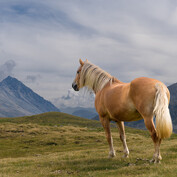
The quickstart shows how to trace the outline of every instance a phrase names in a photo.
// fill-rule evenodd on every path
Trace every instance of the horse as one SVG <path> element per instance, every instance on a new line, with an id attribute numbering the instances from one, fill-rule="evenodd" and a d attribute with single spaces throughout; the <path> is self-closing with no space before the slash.
<path id="1" fill-rule="evenodd" d="M 80 65 L 77 71 L 76 76 L 72 84 L 73 89 L 77 91 L 86 86 L 87 88 L 92 90 L 95 94 L 95 108 L 99 115 L 99 118 L 104 129 L 109 146 L 109 157 L 115 157 L 115 151 L 113 145 L 113 141 L 110 128 L 110 121 L 115 121 L 117 124 L 120 136 L 123 146 L 124 157 L 129 157 L 129 150 L 127 146 L 126 139 L 124 124 L 124 121 L 135 121 L 143 119 L 146 127 L 149 131 L 154 144 L 155 151 L 151 162 L 155 163 L 159 163 L 162 158 L 160 152 L 160 146 L 162 139 L 171 137 L 173 127 L 169 110 L 170 93 L 168 89 L 165 84 L 155 79 L 144 77 L 137 78 L 129 83 L 125 83 L 119 80 L 97 66 L 91 63 L 86 59 L 86 62 L 79 59 Z M 156 125 L 155 127 L 153 119 L 155 115 L 156 121 Z"/>

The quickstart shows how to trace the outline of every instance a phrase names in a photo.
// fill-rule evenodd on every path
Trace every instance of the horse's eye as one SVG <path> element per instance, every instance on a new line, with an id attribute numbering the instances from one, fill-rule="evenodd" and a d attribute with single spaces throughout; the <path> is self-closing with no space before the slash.
<path id="1" fill-rule="evenodd" d="M 80 71 L 77 71 L 77 73 L 78 75 Z"/>

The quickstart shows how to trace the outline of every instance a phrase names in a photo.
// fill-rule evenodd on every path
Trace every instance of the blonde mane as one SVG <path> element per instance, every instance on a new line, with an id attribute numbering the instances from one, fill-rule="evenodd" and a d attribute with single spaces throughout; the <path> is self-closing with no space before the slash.
<path id="1" fill-rule="evenodd" d="M 85 86 L 86 86 L 90 89 L 92 89 L 95 93 L 101 90 L 108 82 L 112 83 L 112 81 L 113 77 L 108 73 L 97 66 L 93 64 L 89 63 L 91 62 L 86 61 L 82 67 L 80 78 L 80 86 L 81 88 Z"/>

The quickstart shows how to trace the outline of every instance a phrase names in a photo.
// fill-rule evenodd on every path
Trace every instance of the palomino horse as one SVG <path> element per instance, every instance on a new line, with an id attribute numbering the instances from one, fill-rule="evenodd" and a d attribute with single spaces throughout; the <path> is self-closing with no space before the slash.
<path id="1" fill-rule="evenodd" d="M 91 64 L 87 59 L 84 63 L 80 58 L 80 66 L 77 71 L 76 77 L 73 82 L 72 86 L 75 91 L 79 91 L 79 89 L 85 86 L 94 91 L 95 95 L 95 106 L 97 111 L 99 115 L 100 120 L 105 130 L 106 136 L 110 149 L 109 156 L 114 158 L 115 154 L 113 144 L 113 140 L 111 135 L 110 126 L 110 119 L 117 123 L 120 135 L 120 138 L 123 144 L 124 150 L 124 157 L 128 157 L 129 151 L 126 142 L 126 138 L 124 128 L 124 121 L 134 121 L 144 119 L 144 122 L 151 135 L 155 148 L 155 152 L 153 156 L 152 162 L 157 163 L 162 159 L 160 153 L 160 148 L 161 140 L 169 137 L 172 133 L 172 123 L 168 107 L 170 98 L 170 94 L 166 86 L 161 82 L 157 80 L 149 78 L 143 77 L 138 78 L 129 83 L 122 82 L 117 79 L 93 64 Z M 153 121 L 154 115 L 156 118 L 156 129 L 153 122 Z"/>

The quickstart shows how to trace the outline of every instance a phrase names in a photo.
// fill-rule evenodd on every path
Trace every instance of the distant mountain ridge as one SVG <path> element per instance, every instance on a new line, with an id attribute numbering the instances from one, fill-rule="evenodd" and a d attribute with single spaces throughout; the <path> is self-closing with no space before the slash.
<path id="1" fill-rule="evenodd" d="M 169 106 L 170 112 L 172 118 L 174 130 L 175 128 L 177 133 L 177 83 L 174 84 L 170 85 L 168 88 L 170 92 L 170 102 Z"/>
<path id="2" fill-rule="evenodd" d="M 21 82 L 15 78 L 9 76 L 0 82 L 0 117 L 16 117 L 32 115 L 48 112 L 54 111 L 56 112 L 60 112 L 60 109 L 56 107 L 50 102 L 46 100 L 34 92 L 29 88 L 26 86 Z M 95 108 L 72 107 L 64 107 L 66 108 L 61 108 L 61 111 L 70 114 L 86 118 L 97 120 L 99 120 L 98 114 L 96 112 Z M 168 88 L 170 92 L 171 96 L 170 103 L 169 107 L 173 123 L 174 131 L 177 132 L 177 83 L 170 85 Z M 136 128 L 145 129 L 144 123 L 143 120 L 139 120 L 141 121 L 127 122 L 126 121 L 125 125 Z"/>
<path id="3" fill-rule="evenodd" d="M 55 112 L 59 112 L 61 111 L 50 102 L 46 100 L 45 99 L 34 92 L 17 79 L 10 76 L 9 76 L 0 82 L 0 117 L 14 117 L 30 115 L 38 114 L 46 112 L 57 111 Z"/>
<path id="4" fill-rule="evenodd" d="M 70 114 L 81 117 L 91 119 L 97 115 L 97 113 L 95 109 L 96 108 L 91 108 L 77 107 L 72 108 L 74 107 L 64 107 L 66 108 L 61 108 L 61 111 L 65 113 Z"/>

